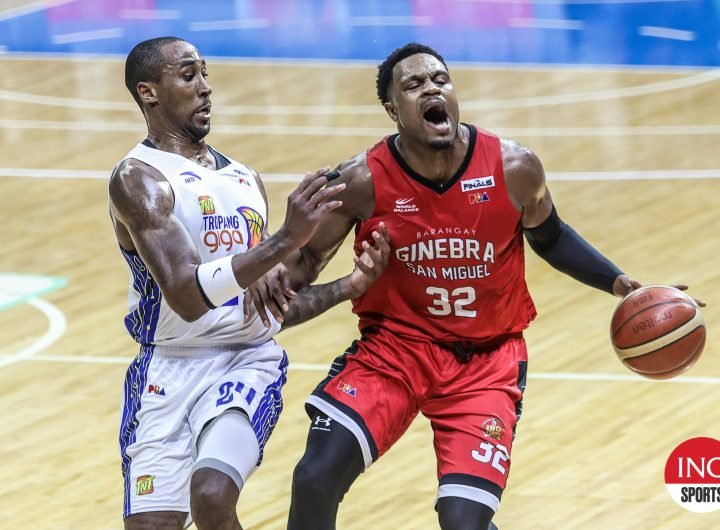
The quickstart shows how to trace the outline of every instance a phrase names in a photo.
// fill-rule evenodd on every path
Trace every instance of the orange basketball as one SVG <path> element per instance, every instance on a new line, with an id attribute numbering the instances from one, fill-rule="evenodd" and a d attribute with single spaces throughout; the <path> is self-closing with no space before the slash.
<path id="1" fill-rule="evenodd" d="M 672 286 L 645 286 L 632 292 L 622 299 L 613 314 L 611 322 L 611 340 L 616 353 L 624 365 L 640 375 L 654 379 L 668 379 L 686 371 L 696 362 L 703 350 L 706 334 L 704 319 L 694 300 L 681 291 Z"/>

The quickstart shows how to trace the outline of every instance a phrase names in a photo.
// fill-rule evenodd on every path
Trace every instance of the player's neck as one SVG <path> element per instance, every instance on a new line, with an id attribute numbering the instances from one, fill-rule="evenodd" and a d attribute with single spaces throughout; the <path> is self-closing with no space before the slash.
<path id="1" fill-rule="evenodd" d="M 211 161 L 212 157 L 204 140 L 197 141 L 176 133 L 168 131 L 161 133 L 157 133 L 149 130 L 147 138 L 157 149 L 168 152 L 180 155 L 202 165 L 208 165 Z"/>
<path id="2" fill-rule="evenodd" d="M 452 146 L 444 149 L 437 149 L 429 146 L 425 143 L 417 142 L 410 138 L 399 135 L 395 142 L 398 151 L 408 165 L 425 178 L 434 182 L 441 183 L 446 181 L 453 177 L 461 165 L 466 155 L 469 143 L 469 134 L 465 127 L 460 126 L 455 140 Z"/>

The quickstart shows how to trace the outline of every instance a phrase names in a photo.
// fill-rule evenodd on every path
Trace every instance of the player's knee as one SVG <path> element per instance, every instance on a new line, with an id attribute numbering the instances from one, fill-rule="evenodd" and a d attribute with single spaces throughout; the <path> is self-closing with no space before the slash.
<path id="1" fill-rule="evenodd" d="M 331 470 L 324 462 L 318 461 L 303 457 L 296 466 L 293 475 L 293 486 L 294 494 L 299 494 L 304 496 L 315 497 L 321 494 L 325 499 L 332 495 L 334 488 L 332 484 L 334 482 Z"/>
<path id="2" fill-rule="evenodd" d="M 191 510 L 193 519 L 199 528 L 219 528 L 218 524 L 228 518 L 234 518 L 239 491 L 237 486 L 230 477 L 216 470 L 204 468 L 198 470 L 193 474 L 191 482 Z"/>
<path id="3" fill-rule="evenodd" d="M 442 497 L 438 500 L 437 507 L 440 526 L 442 530 L 486 530 L 491 527 L 491 520 L 494 515 L 494 511 L 488 506 L 477 502 L 462 498 L 456 497 Z"/>

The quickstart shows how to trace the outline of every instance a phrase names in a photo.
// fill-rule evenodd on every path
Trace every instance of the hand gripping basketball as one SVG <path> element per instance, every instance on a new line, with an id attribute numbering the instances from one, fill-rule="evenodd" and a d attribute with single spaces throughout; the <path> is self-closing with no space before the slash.
<path id="1" fill-rule="evenodd" d="M 622 299 L 615 310 L 611 322 L 611 340 L 616 353 L 623 364 L 638 374 L 654 379 L 667 379 L 685 372 L 698 360 L 704 348 L 706 333 L 704 319 L 697 302 L 677 288 L 668 286 L 652 285 L 634 290 Z"/>

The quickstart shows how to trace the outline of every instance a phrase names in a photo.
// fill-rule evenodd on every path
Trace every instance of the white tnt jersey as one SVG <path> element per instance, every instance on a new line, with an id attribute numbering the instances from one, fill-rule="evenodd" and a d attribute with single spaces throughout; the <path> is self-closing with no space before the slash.
<path id="1" fill-rule="evenodd" d="M 220 160 L 225 157 L 229 164 L 217 170 L 208 169 L 182 156 L 162 151 L 141 143 L 134 147 L 125 158 L 138 160 L 158 170 L 171 185 L 174 195 L 174 214 L 186 229 L 196 246 L 203 263 L 229 255 L 245 252 L 259 243 L 267 220 L 267 207 L 253 173 L 248 167 L 211 150 Z M 151 274 L 138 254 L 121 249 L 130 269 L 129 313 L 125 318 L 125 325 L 132 338 L 142 344 L 200 346 L 224 344 L 258 345 L 267 341 L 281 328 L 268 312 L 271 325 L 266 329 L 254 308 L 248 320 L 244 320 L 242 296 L 208 312 L 195 322 L 186 322 L 168 306 Z"/>

